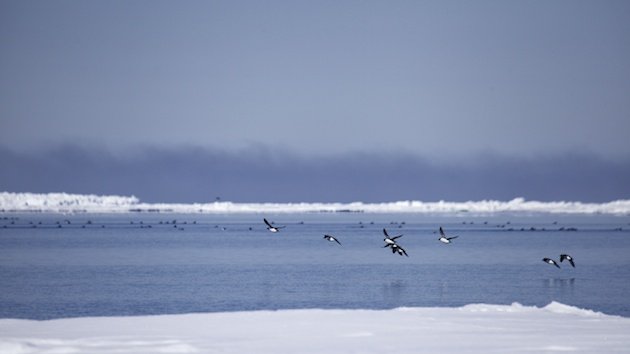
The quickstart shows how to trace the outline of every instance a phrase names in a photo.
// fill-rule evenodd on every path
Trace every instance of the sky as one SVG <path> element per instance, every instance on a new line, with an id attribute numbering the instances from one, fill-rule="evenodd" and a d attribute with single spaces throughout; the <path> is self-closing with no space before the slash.
<path id="1" fill-rule="evenodd" d="M 218 194 L 245 201 L 333 200 L 461 199 L 491 197 L 523 197 L 593 201 L 630 198 L 630 171 L 630 3 L 626 1 L 282 1 L 0 1 L 0 161 L 5 167 L 0 173 L 0 190 L 132 194 L 154 201 L 201 201 Z M 41 170 L 55 161 L 68 170 L 48 179 L 54 168 Z M 320 192 L 308 191 L 311 185 L 323 185 Z M 91 175 L 92 185 L 76 176 Z M 577 175 L 566 180 L 567 171 L 577 171 Z M 71 160 L 82 155 L 82 166 Z M 389 173 L 405 182 L 388 180 Z"/>

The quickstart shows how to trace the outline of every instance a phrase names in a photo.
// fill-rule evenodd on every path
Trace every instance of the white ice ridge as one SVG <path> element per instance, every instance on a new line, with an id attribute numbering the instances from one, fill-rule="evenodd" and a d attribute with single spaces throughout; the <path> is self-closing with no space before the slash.
<path id="1" fill-rule="evenodd" d="M 459 213 L 488 214 L 505 212 L 522 213 L 562 213 L 585 214 L 630 214 L 630 200 L 618 200 L 605 203 L 590 203 L 559 201 L 552 202 L 528 201 L 523 198 L 518 198 L 508 201 L 485 200 L 479 201 L 455 202 L 440 201 L 436 202 L 404 201 L 381 203 L 365 203 L 361 202 L 343 203 L 239 203 L 224 201 L 185 204 L 175 203 L 143 203 L 133 196 L 106 196 L 53 193 L 44 194 L 0 192 L 0 212 L 45 212 L 60 213 L 77 212 L 100 213 L 153 212 L 193 213 L 295 213 L 340 212 L 391 213 Z"/>
<path id="2" fill-rule="evenodd" d="M 306 353 L 533 353 L 564 352 L 597 353 L 628 352 L 630 345 L 630 318 L 611 316 L 556 303 L 541 308 L 525 306 L 516 303 L 511 305 L 494 305 L 478 304 L 455 308 L 402 308 L 390 310 L 292 310 L 191 314 L 132 317 L 91 317 L 42 321 L 7 319 L 0 319 L 0 354 L 49 353 Z"/>

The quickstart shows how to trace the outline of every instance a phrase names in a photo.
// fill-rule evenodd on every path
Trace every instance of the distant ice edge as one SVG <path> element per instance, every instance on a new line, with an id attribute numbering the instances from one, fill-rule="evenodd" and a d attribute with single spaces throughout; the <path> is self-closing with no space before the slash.
<path id="1" fill-rule="evenodd" d="M 470 304 L 458 307 L 458 310 L 472 312 L 521 312 L 542 311 L 559 314 L 571 314 L 585 317 L 620 316 L 606 314 L 588 309 L 585 309 L 561 303 L 552 300 L 550 303 L 542 307 L 530 306 L 526 306 L 516 302 L 509 305 L 475 304 Z"/>
<path id="2" fill-rule="evenodd" d="M 440 201 L 436 202 L 404 201 L 381 203 L 365 203 L 361 202 L 341 203 L 239 203 L 225 201 L 186 204 L 174 203 L 144 203 L 134 196 L 120 196 L 112 195 L 106 196 L 60 193 L 49 193 L 45 194 L 0 192 L 0 212 L 38 212 L 61 213 L 123 213 L 146 212 L 195 213 L 336 213 L 344 212 L 355 213 L 423 213 L 428 214 L 457 213 L 487 214 L 508 212 L 521 213 L 546 213 L 630 215 L 630 200 L 618 200 L 605 203 L 590 203 L 559 201 L 548 202 L 528 201 L 523 198 L 518 198 L 508 201 L 485 200 L 479 201 L 455 202 Z"/>

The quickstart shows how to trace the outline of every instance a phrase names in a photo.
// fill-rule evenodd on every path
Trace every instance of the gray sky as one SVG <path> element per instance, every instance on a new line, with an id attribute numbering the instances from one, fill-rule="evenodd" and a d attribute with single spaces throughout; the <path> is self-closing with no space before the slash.
<path id="1" fill-rule="evenodd" d="M 188 202 L 213 201 L 215 197 L 236 201 L 353 201 L 514 199 L 601 201 L 630 198 L 630 17 L 630 1 L 140 1 L 0 1 L 0 191 L 86 193 L 135 195 L 145 201 Z"/>
<path id="2" fill-rule="evenodd" d="M 108 147 L 125 156 L 139 146 L 173 148 L 185 145 L 236 151 L 262 146 L 307 156 L 378 152 L 404 152 L 430 159 L 471 156 L 485 153 L 528 157 L 577 151 L 611 159 L 630 157 L 630 1 L 170 1 L 0 1 L 0 145 L 18 152 L 60 144 Z"/>

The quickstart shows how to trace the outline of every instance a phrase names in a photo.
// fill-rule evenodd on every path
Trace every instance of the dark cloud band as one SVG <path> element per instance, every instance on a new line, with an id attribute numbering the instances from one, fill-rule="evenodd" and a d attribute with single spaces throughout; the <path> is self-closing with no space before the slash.
<path id="1" fill-rule="evenodd" d="M 507 157 L 493 155 L 479 156 L 460 165 L 454 162 L 436 163 L 415 156 L 387 154 L 349 154 L 331 158 L 308 158 L 286 153 L 252 149 L 238 153 L 192 148 L 170 149 L 143 149 L 134 153 L 132 157 L 114 156 L 102 150 L 70 146 L 63 146 L 43 152 L 31 153 L 17 153 L 0 147 L 0 190 L 15 192 L 55 192 L 134 195 L 146 202 L 202 202 L 213 201 L 217 198 L 240 202 L 349 202 L 353 201 L 376 202 L 401 200 L 448 201 L 482 200 L 486 199 L 507 200 L 517 197 L 540 201 L 568 200 L 598 202 L 630 198 L 630 161 L 610 161 L 583 154 L 561 155 L 535 159 Z"/>

